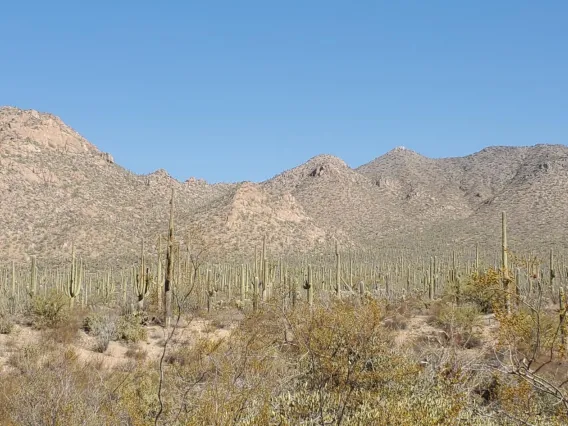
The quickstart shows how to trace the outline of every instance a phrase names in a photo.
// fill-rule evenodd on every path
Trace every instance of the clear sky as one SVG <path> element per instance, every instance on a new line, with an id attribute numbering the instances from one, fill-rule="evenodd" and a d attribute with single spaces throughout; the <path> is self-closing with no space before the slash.
<path id="1" fill-rule="evenodd" d="M 286 0 L 126 1 L 31 0 L 2 2 L 0 13 L 0 104 L 54 113 L 125 167 L 142 174 L 163 168 L 182 181 L 193 175 L 214 182 L 265 179 L 321 153 L 337 155 L 355 168 L 401 144 L 431 157 L 465 155 L 491 145 L 531 145 L 537 143 L 568 143 L 568 1 L 507 0 L 475 1 L 353 1 Z"/>

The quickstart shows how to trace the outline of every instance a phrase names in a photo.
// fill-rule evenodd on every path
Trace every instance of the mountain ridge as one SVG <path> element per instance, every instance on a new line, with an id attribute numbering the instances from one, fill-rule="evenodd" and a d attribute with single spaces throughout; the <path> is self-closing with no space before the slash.
<path id="1" fill-rule="evenodd" d="M 85 258 L 100 261 L 135 258 L 141 238 L 153 241 L 167 229 L 169 196 L 172 186 L 176 192 L 176 229 L 181 244 L 194 248 L 197 240 L 212 256 L 251 255 L 266 234 L 269 251 L 276 254 L 330 250 L 335 241 L 351 249 L 387 246 L 413 247 L 418 239 L 430 241 L 431 245 L 465 247 L 475 241 L 493 247 L 501 210 L 509 212 L 512 245 L 540 248 L 548 244 L 567 248 L 568 232 L 562 225 L 568 214 L 562 198 L 568 189 L 568 149 L 565 145 L 493 146 L 462 157 L 430 158 L 404 147 L 397 147 L 359 167 L 352 168 L 339 157 L 323 154 L 261 182 L 210 183 L 196 177 L 181 182 L 162 169 L 143 175 L 137 175 L 115 163 L 110 154 L 104 153 L 56 116 L 12 107 L 0 107 L 0 195 L 4 201 L 0 206 L 0 235 L 5 242 L 0 248 L 0 257 L 6 261 L 26 258 L 31 254 L 55 260 L 67 257 L 71 243 L 75 244 Z"/>

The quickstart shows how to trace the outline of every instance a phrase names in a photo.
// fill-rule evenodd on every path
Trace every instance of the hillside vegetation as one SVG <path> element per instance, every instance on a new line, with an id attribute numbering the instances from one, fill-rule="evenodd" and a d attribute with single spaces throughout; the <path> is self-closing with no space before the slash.
<path id="1" fill-rule="evenodd" d="M 72 241 L 82 257 L 92 262 L 120 264 L 135 261 L 141 237 L 154 242 L 167 226 L 167 207 L 171 188 L 176 189 L 178 208 L 176 220 L 180 238 L 204 241 L 216 256 L 226 258 L 237 253 L 244 259 L 250 258 L 264 237 L 271 252 L 284 255 L 301 252 L 332 251 L 336 239 L 343 247 L 355 250 L 380 249 L 391 247 L 413 249 L 417 246 L 441 253 L 449 247 L 461 250 L 471 249 L 476 244 L 487 250 L 499 250 L 492 236 L 499 232 L 499 212 L 506 211 L 511 219 L 511 248 L 528 247 L 543 254 L 552 246 L 563 252 L 568 240 L 568 230 L 562 225 L 567 212 L 563 197 L 568 190 L 568 147 L 561 145 L 538 145 L 531 147 L 491 147 L 463 158 L 430 159 L 408 149 L 398 148 L 354 170 L 337 157 L 321 155 L 263 182 L 212 184 L 193 178 L 183 182 L 176 181 L 162 169 L 148 175 L 135 175 L 114 162 L 110 154 L 103 153 L 55 116 L 31 110 L 0 107 L 0 191 L 3 201 L 0 206 L 1 259 L 27 262 L 33 254 L 47 261 L 62 261 L 69 256 Z"/>

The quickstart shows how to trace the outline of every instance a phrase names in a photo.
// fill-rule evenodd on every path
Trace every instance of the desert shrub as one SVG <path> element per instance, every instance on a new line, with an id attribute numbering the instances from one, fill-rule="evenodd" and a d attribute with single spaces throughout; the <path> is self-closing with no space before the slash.
<path id="1" fill-rule="evenodd" d="M 523 305 L 514 309 L 509 313 L 500 307 L 496 311 L 496 317 L 500 323 L 499 336 L 499 345 L 515 352 L 520 359 L 524 357 L 530 357 L 534 354 L 538 355 L 544 353 L 548 354 L 552 353 L 556 356 L 563 355 L 566 349 L 562 343 L 561 338 L 558 313 L 549 311 L 542 308 L 537 311 L 527 306 Z"/>
<path id="2" fill-rule="evenodd" d="M 78 339 L 79 335 L 78 335 L 83 319 L 82 312 L 79 310 L 75 310 L 70 312 L 65 316 L 65 320 L 57 323 L 50 328 L 45 330 L 42 336 L 45 342 L 50 342 L 66 345 L 74 343 Z"/>
<path id="3" fill-rule="evenodd" d="M 568 424 L 568 393 L 565 386 L 568 381 L 568 364 L 566 360 L 566 338 L 565 309 L 556 310 L 547 306 L 542 287 L 538 286 L 536 294 L 517 298 L 512 294 L 509 307 L 505 302 L 505 297 L 496 297 L 493 302 L 492 309 L 499 324 L 497 344 L 495 348 L 500 372 L 497 390 L 499 404 L 495 411 L 501 412 L 510 418 L 518 420 L 518 424 Z"/>
<path id="4" fill-rule="evenodd" d="M 232 332 L 229 336 L 223 339 L 204 337 L 196 340 L 191 345 L 175 347 L 167 351 L 164 366 L 170 399 L 166 404 L 161 424 L 193 424 L 197 425 L 220 424 L 270 424 L 271 401 L 273 396 L 280 393 L 293 375 L 288 358 L 289 354 L 283 352 L 283 321 L 276 310 L 267 305 L 265 310 L 244 319 Z"/>
<path id="5" fill-rule="evenodd" d="M 485 421 L 471 407 L 475 396 L 467 390 L 474 387 L 471 370 L 465 370 L 466 360 L 458 359 L 452 363 L 444 359 L 423 365 L 414 353 L 398 349 L 394 343 L 395 333 L 384 326 L 385 312 L 383 303 L 366 299 L 349 301 L 330 301 L 310 308 L 300 305 L 292 312 L 282 312 L 269 305 L 264 305 L 264 310 L 241 321 L 228 338 L 222 340 L 200 339 L 191 345 L 168 349 L 164 366 L 168 396 L 161 421 L 166 423 L 217 424 L 369 424 L 385 425 L 396 424 L 453 425 L 461 421 L 467 424 L 503 424 Z"/>
<path id="6" fill-rule="evenodd" d="M 83 322 L 83 328 L 89 335 L 97 337 L 96 346 L 95 350 L 99 352 L 105 352 L 111 340 L 122 340 L 126 342 L 135 343 L 147 339 L 147 332 L 140 322 L 140 316 L 136 313 L 125 314 L 120 316 L 106 311 L 96 311 L 86 316 Z"/>
<path id="7" fill-rule="evenodd" d="M 450 343 L 465 348 L 472 348 L 478 346 L 480 343 L 479 333 L 476 331 L 480 323 L 479 318 L 480 312 L 478 306 L 471 304 L 457 306 L 453 304 L 438 304 L 434 310 L 434 314 L 430 321 L 444 330 Z"/>
<path id="8" fill-rule="evenodd" d="M 498 270 L 490 269 L 483 273 L 476 273 L 467 279 L 460 288 L 460 302 L 473 304 L 477 305 L 480 311 L 485 314 L 493 312 L 496 303 L 501 303 L 504 296 L 501 284 L 501 276 Z"/>
<path id="9" fill-rule="evenodd" d="M 127 315 L 119 316 L 116 326 L 116 335 L 117 339 L 122 340 L 129 342 L 135 343 L 147 339 L 147 331 L 141 324 L 139 316 L 136 314 L 131 314 Z"/>
<path id="10" fill-rule="evenodd" d="M 83 321 L 83 330 L 90 335 L 94 336 L 98 336 L 102 334 L 107 334 L 113 337 L 116 335 L 116 328 L 117 316 L 112 314 L 111 312 L 103 311 L 96 311 L 90 313 L 86 315 Z"/>
<path id="11" fill-rule="evenodd" d="M 93 312 L 86 316 L 83 322 L 83 328 L 85 332 L 92 336 L 96 337 L 94 348 L 95 352 L 104 353 L 107 349 L 110 342 L 117 339 L 117 317 L 108 312 Z"/>
<path id="12" fill-rule="evenodd" d="M 17 301 L 13 294 L 8 290 L 8 286 L 0 286 L 0 317 L 4 316 L 15 315 L 19 310 L 21 306 Z"/>
<path id="13" fill-rule="evenodd" d="M 421 298 L 411 294 L 402 298 L 398 300 L 391 300 L 386 306 L 386 312 L 390 313 L 394 312 L 407 318 L 409 318 L 414 315 L 419 315 L 423 313 L 424 306 L 424 302 Z"/>
<path id="14" fill-rule="evenodd" d="M 14 322 L 11 316 L 6 314 L 0 314 L 0 334 L 10 334 L 12 331 L 14 326 Z"/>
<path id="15" fill-rule="evenodd" d="M 283 308 L 281 303 L 265 303 L 258 312 L 241 318 L 224 338 L 206 335 L 183 346 L 177 330 L 164 348 L 164 363 L 130 362 L 110 370 L 80 362 L 74 354 L 58 344 L 26 346 L 12 355 L 9 362 L 14 369 L 0 378 L 0 424 L 119 424 L 132 425 L 161 424 L 329 424 L 488 425 L 518 424 L 517 418 L 529 424 L 566 424 L 557 400 L 524 384 L 520 378 L 489 367 L 482 351 L 465 351 L 474 336 L 481 306 L 470 301 L 459 306 L 444 301 L 430 304 L 433 323 L 453 338 L 451 346 L 423 345 L 419 348 L 396 346 L 395 337 L 413 308 L 375 300 L 371 297 L 354 297 L 347 300 L 320 300 L 313 308 L 299 302 L 294 309 Z M 83 320 L 83 328 L 89 335 L 97 337 L 102 352 L 111 340 L 138 341 L 145 339 L 144 320 L 136 313 L 121 315 L 111 310 L 90 312 Z M 497 305 L 496 316 L 504 330 L 499 342 L 509 351 L 512 343 L 529 348 L 534 339 L 535 315 L 521 307 L 510 314 L 502 313 Z M 548 340 L 558 312 L 551 311 L 541 318 L 543 348 Z M 129 345 L 127 357 L 143 361 L 146 353 L 139 345 Z M 228 327 L 231 317 L 209 317 L 216 325 Z M 512 342 L 504 340 L 514 329 L 517 334 Z"/>
<path id="16" fill-rule="evenodd" d="M 497 384 L 495 391 L 498 411 L 505 413 L 509 418 L 518 419 L 517 424 L 568 425 L 568 414 L 565 407 L 559 405 L 556 399 L 545 393 L 539 391 L 528 382 L 518 377 L 501 377 Z"/>
<path id="17" fill-rule="evenodd" d="M 230 328 L 232 324 L 243 319 L 243 315 L 241 311 L 232 307 L 223 309 L 215 310 L 203 316 L 205 319 L 209 320 L 214 329 L 226 329 Z"/>
<path id="18" fill-rule="evenodd" d="M 23 373 L 30 373 L 36 370 L 40 361 L 42 354 L 44 351 L 40 345 L 35 344 L 30 344 L 22 347 L 17 350 L 12 354 L 8 360 L 8 364 L 12 367 L 18 370 Z"/>
<path id="19" fill-rule="evenodd" d="M 107 350 L 111 340 L 109 335 L 101 335 L 97 336 L 95 342 L 93 346 L 93 350 L 99 353 L 103 353 Z"/>
<path id="20" fill-rule="evenodd" d="M 68 298 L 62 294 L 55 291 L 51 291 L 46 295 L 38 295 L 32 298 L 31 299 L 28 308 L 32 326 L 37 329 L 51 328 L 60 324 L 68 318 L 69 312 L 67 308 L 69 303 Z"/>
<path id="21" fill-rule="evenodd" d="M 361 306 L 336 300 L 328 306 L 317 306 L 311 311 L 296 311 L 289 320 L 295 338 L 297 378 L 289 389 L 275 397 L 277 409 L 272 420 L 292 424 L 368 424 L 384 425 L 397 424 L 450 425 L 456 424 L 459 418 L 471 418 L 475 415 L 468 411 L 461 384 L 465 379 L 457 374 L 452 376 L 444 375 L 435 369 L 426 370 L 413 355 L 396 348 L 394 344 L 394 334 L 383 325 L 383 308 L 380 303 L 369 300 Z"/>
<path id="22" fill-rule="evenodd" d="M 25 374 L 5 374 L 2 378 L 2 391 L 0 391 L 0 424 L 11 425 L 71 425 L 80 424 L 87 425 L 120 424 L 120 416 L 123 412 L 115 400 L 108 398 L 108 392 L 105 387 L 105 377 L 94 373 L 95 369 L 87 367 L 78 361 L 76 354 L 72 351 L 64 350 L 46 351 L 44 347 L 28 348 L 20 355 L 30 361 L 35 358 L 33 368 L 28 369 Z"/>
<path id="23" fill-rule="evenodd" d="M 417 367 L 396 356 L 391 350 L 392 346 L 391 335 L 382 325 L 383 309 L 371 300 L 357 308 L 351 303 L 338 301 L 327 306 L 317 306 L 312 311 L 295 312 L 290 321 L 299 350 L 308 355 L 299 359 L 298 367 L 300 379 L 296 386 L 305 404 L 296 403 L 296 421 L 317 421 L 313 416 L 323 417 L 325 422 L 342 417 L 351 418 L 368 397 L 390 381 L 398 380 L 402 382 L 409 379 L 417 372 Z"/>
<path id="24" fill-rule="evenodd" d="M 126 357 L 134 359 L 138 361 L 142 361 L 147 358 L 147 353 L 143 348 L 138 345 L 134 345 L 129 347 L 125 355 Z"/>
<path id="25" fill-rule="evenodd" d="M 150 369 L 146 365 L 140 364 L 132 371 L 128 371 L 121 373 L 115 373 L 112 378 L 112 385 L 115 390 L 112 397 L 119 402 L 118 407 L 118 412 L 115 416 L 116 420 L 121 420 L 115 424 L 142 425 L 155 425 L 154 420 L 159 409 L 158 391 L 159 379 L 159 372 L 155 369 Z M 171 413 L 171 421 L 165 421 L 158 424 L 198 424 L 194 422 L 181 423 L 182 415 L 178 416 L 178 421 L 174 421 L 177 413 Z M 177 397 L 183 400 L 182 394 L 166 394 L 164 401 L 167 405 L 166 410 L 173 403 L 171 399 Z M 174 389 L 170 387 L 173 381 L 172 377 L 168 377 L 166 384 L 168 391 L 173 393 Z M 185 404 L 184 400 L 181 405 Z"/>
<path id="26" fill-rule="evenodd" d="M 385 318 L 383 323 L 385 327 L 391 330 L 403 330 L 407 328 L 408 324 L 408 319 L 404 316 L 400 314 L 396 313 L 392 315 L 390 315 Z"/>

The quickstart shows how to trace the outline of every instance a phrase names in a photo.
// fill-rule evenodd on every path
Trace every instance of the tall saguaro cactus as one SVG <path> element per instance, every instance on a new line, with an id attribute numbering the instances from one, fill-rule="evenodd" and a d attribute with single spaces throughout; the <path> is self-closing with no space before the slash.
<path id="1" fill-rule="evenodd" d="M 476 243 L 475 248 L 475 273 L 478 274 L 480 273 L 480 269 L 479 252 L 479 247 L 478 243 Z"/>
<path id="2" fill-rule="evenodd" d="M 564 288 L 560 287 L 559 292 L 559 323 L 561 342 L 561 346 L 566 349 L 568 337 L 568 328 L 566 322 L 567 305 L 566 296 Z"/>
<path id="3" fill-rule="evenodd" d="M 456 260 L 456 254 L 454 250 L 452 253 L 452 258 L 451 279 L 455 289 L 455 300 L 457 306 L 458 304 L 459 307 L 460 301 L 460 296 L 461 290 L 460 285 L 460 281 L 458 276 Z"/>
<path id="4" fill-rule="evenodd" d="M 150 289 L 150 282 L 149 269 L 146 268 L 145 264 L 144 243 L 144 239 L 142 239 L 141 247 L 140 266 L 140 270 L 136 277 L 136 290 L 138 301 L 138 309 L 143 311 L 145 298 L 148 294 Z"/>
<path id="5" fill-rule="evenodd" d="M 157 295 L 157 301 L 158 311 L 162 311 L 163 306 L 162 305 L 162 293 L 163 289 L 161 285 L 162 281 L 162 237 L 161 233 L 158 237 L 158 242 L 157 249 L 158 253 L 157 264 L 156 281 L 157 283 L 156 287 Z"/>
<path id="6" fill-rule="evenodd" d="M 14 310 L 17 305 L 18 297 L 17 298 L 16 283 L 16 270 L 15 261 L 12 261 L 11 266 L 11 286 L 12 296 L 15 302 L 13 306 L 14 306 Z"/>
<path id="7" fill-rule="evenodd" d="M 507 312 L 511 314 L 511 305 L 510 284 L 510 280 L 508 268 L 508 250 L 507 227 L 507 221 L 506 212 L 502 211 L 502 272 L 503 288 L 505 292 L 505 304 Z"/>
<path id="8" fill-rule="evenodd" d="M 434 298 L 435 287 L 434 278 L 435 271 L 434 270 L 435 265 L 433 256 L 432 258 L 431 256 L 430 263 L 429 273 L 428 284 L 428 292 L 429 300 L 433 300 Z"/>
<path id="9" fill-rule="evenodd" d="M 241 295 L 240 295 L 242 303 L 244 304 L 246 297 L 246 266 L 243 264 L 241 264 L 240 286 L 240 291 Z"/>
<path id="10" fill-rule="evenodd" d="M 265 271 L 266 251 L 266 235 L 267 234 L 263 235 L 262 246 L 261 258 L 260 262 L 260 266 L 262 269 L 262 275 L 264 278 Z"/>
<path id="11" fill-rule="evenodd" d="M 265 302 L 270 298 L 270 295 L 271 287 L 269 283 L 269 263 L 267 259 L 264 259 L 262 263 L 262 301 Z"/>
<path id="12" fill-rule="evenodd" d="M 171 320 L 172 310 L 172 287 L 173 265 L 173 251 L 174 217 L 174 188 L 172 188 L 171 192 L 169 225 L 168 230 L 168 242 L 166 254 L 166 266 L 164 287 L 165 299 L 165 324 L 166 328 L 169 328 Z"/>
<path id="13" fill-rule="evenodd" d="M 313 305 L 313 296 L 314 290 L 313 286 L 314 286 L 312 269 L 312 265 L 310 264 L 308 265 L 307 278 L 303 286 L 307 293 L 307 297 L 309 306 L 312 307 Z"/>
<path id="14" fill-rule="evenodd" d="M 207 269 L 206 275 L 206 279 L 207 289 L 206 288 L 207 296 L 207 312 L 210 313 L 212 306 L 213 298 L 215 294 L 215 290 L 212 284 L 211 279 L 211 270 Z"/>
<path id="15" fill-rule="evenodd" d="M 337 297 L 341 297 L 341 260 L 338 243 L 336 240 L 335 246 L 336 268 L 336 285 L 335 289 Z"/>
<path id="16" fill-rule="evenodd" d="M 554 282 L 556 277 L 556 273 L 554 267 L 554 250 L 550 249 L 549 270 L 550 284 L 550 288 L 551 294 L 555 295 L 554 294 Z"/>
<path id="17" fill-rule="evenodd" d="M 289 278 L 291 289 L 291 295 L 292 307 L 295 308 L 297 302 L 298 294 L 298 282 L 296 278 L 291 279 Z"/>
<path id="18" fill-rule="evenodd" d="M 254 278 L 253 285 L 253 312 L 257 312 L 258 308 L 259 296 L 259 279 L 256 275 Z"/>
<path id="19" fill-rule="evenodd" d="M 30 288 L 30 296 L 32 297 L 36 295 L 37 285 L 37 271 L 36 260 L 36 256 L 32 256 L 31 259 L 31 267 Z"/>
<path id="20" fill-rule="evenodd" d="M 79 294 L 81 290 L 82 272 L 82 261 L 79 262 L 79 267 L 77 265 L 74 245 L 72 248 L 72 260 L 70 268 L 70 273 L 67 282 L 65 286 L 65 292 L 70 299 L 70 308 L 72 309 L 74 305 L 74 300 Z"/>

